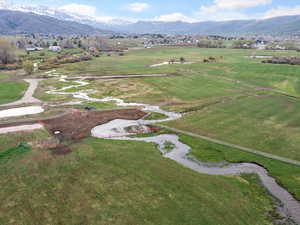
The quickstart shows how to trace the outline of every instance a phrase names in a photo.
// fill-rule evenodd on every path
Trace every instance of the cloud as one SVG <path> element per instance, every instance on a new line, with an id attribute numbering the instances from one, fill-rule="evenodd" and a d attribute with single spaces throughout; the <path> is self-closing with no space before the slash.
<path id="1" fill-rule="evenodd" d="M 244 20 L 258 18 L 253 15 L 248 15 L 240 12 L 234 11 L 227 11 L 221 12 L 223 11 L 217 11 L 213 13 L 200 11 L 197 15 L 198 20 L 203 21 L 220 21 L 239 20 Z"/>
<path id="2" fill-rule="evenodd" d="M 155 17 L 154 21 L 169 22 L 183 21 L 186 22 L 197 22 L 199 21 L 195 19 L 187 16 L 181 13 L 177 13 L 179 12 L 175 13 L 169 14 L 158 16 L 160 17 Z"/>
<path id="3" fill-rule="evenodd" d="M 234 11 L 235 10 L 240 10 L 255 7 L 262 5 L 272 4 L 272 0 L 214 0 L 214 2 L 212 5 L 208 6 L 202 6 L 201 9 L 203 11 L 212 13 L 217 11 L 220 10 L 230 10 Z"/>
<path id="4" fill-rule="evenodd" d="M 281 6 L 274 8 L 271 9 L 266 12 L 264 16 L 265 19 L 275 17 L 283 16 L 296 15 L 300 15 L 300 5 L 293 7 L 285 7 Z"/>
<path id="5" fill-rule="evenodd" d="M 0 0 L 0 5 L 4 5 L 9 4 L 9 1 L 7 0 Z"/>
<path id="6" fill-rule="evenodd" d="M 58 9 L 66 12 L 73 13 L 80 15 L 89 16 L 95 16 L 97 11 L 96 7 L 95 7 L 88 5 L 73 3 L 59 7 Z"/>
<path id="7" fill-rule="evenodd" d="M 215 20 L 219 21 L 232 20 L 240 20 L 257 18 L 256 15 L 251 15 L 244 13 L 245 8 L 246 9 L 251 8 L 259 6 L 271 4 L 273 0 L 214 0 L 213 4 L 206 6 L 202 6 L 199 11 L 199 12 L 196 13 L 197 18 L 201 20 Z"/>
<path id="8" fill-rule="evenodd" d="M 127 6 L 126 9 L 133 12 L 139 13 L 145 11 L 145 10 L 150 8 L 150 5 L 148 3 L 136 2 L 134 3 L 132 3 Z"/>

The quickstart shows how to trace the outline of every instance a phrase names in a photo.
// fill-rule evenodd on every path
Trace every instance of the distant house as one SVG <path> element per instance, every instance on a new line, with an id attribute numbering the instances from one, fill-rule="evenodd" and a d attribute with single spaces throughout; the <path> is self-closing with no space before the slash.
<path id="1" fill-rule="evenodd" d="M 59 46 L 50 46 L 48 50 L 54 52 L 59 52 L 63 49 Z"/>
<path id="2" fill-rule="evenodd" d="M 92 52 L 96 52 L 97 50 L 97 48 L 93 47 L 89 47 L 89 51 Z"/>
<path id="3" fill-rule="evenodd" d="M 28 48 L 30 47 L 26 48 L 26 51 L 29 52 L 36 51 L 36 48 Z"/>
<path id="4" fill-rule="evenodd" d="M 38 51 L 42 51 L 43 49 L 44 48 L 36 47 L 27 47 L 26 50 L 27 52 Z"/>
<path id="5" fill-rule="evenodd" d="M 286 50 L 286 47 L 280 45 L 276 45 L 274 49 L 277 50 Z"/>

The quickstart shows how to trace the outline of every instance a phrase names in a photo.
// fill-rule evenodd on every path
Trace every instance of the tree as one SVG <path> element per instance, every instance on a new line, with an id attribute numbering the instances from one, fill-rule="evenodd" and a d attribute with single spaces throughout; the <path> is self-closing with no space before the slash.
<path id="1" fill-rule="evenodd" d="M 298 45 L 297 47 L 296 43 L 290 42 L 287 42 L 283 43 L 283 45 L 284 46 L 286 50 L 298 50 Z"/>
<path id="2" fill-rule="evenodd" d="M 16 56 L 15 47 L 11 45 L 8 41 L 0 40 L 0 63 L 4 64 L 8 64 L 15 63 L 17 58 Z"/>
<path id="3" fill-rule="evenodd" d="M 23 63 L 23 69 L 25 70 L 26 74 L 31 75 L 34 71 L 34 66 L 32 62 L 26 61 L 24 62 Z"/>
<path id="4" fill-rule="evenodd" d="M 200 40 L 197 44 L 198 47 L 201 48 L 224 48 L 227 46 L 225 46 L 223 41 L 221 40 Z"/>
<path id="5" fill-rule="evenodd" d="M 61 47 L 66 48 L 74 48 L 74 46 L 71 40 L 63 40 L 61 43 Z"/>
<path id="6" fill-rule="evenodd" d="M 237 49 L 249 49 L 253 48 L 253 45 L 255 42 L 251 40 L 240 40 L 233 42 L 232 47 L 232 48 Z"/>
<path id="7" fill-rule="evenodd" d="M 186 60 L 184 59 L 186 58 L 182 57 L 180 59 L 180 63 L 183 64 L 184 64 Z"/>

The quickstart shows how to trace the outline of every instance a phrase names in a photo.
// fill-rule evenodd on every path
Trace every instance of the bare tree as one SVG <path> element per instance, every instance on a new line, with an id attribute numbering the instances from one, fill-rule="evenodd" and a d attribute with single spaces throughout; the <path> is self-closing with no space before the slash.
<path id="1" fill-rule="evenodd" d="M 0 40 L 0 63 L 4 64 L 8 64 L 13 63 L 16 61 L 16 54 L 15 47 L 7 41 L 3 40 Z"/>
<path id="2" fill-rule="evenodd" d="M 66 48 L 74 48 L 74 46 L 71 40 L 67 39 L 62 41 L 61 42 L 61 47 Z"/>

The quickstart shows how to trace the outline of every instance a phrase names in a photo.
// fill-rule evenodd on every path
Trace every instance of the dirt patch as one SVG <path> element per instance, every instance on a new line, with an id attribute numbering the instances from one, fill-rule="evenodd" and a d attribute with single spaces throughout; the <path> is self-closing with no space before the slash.
<path id="1" fill-rule="evenodd" d="M 54 118 L 42 121 L 41 121 L 47 129 L 61 141 L 70 140 L 79 140 L 89 136 L 92 129 L 97 126 L 108 122 L 112 120 L 118 119 L 135 120 L 139 119 L 146 115 L 146 113 L 138 109 L 125 109 L 121 110 L 97 111 L 84 112 L 78 110 L 74 110 L 68 114 L 58 118 Z"/>
<path id="2" fill-rule="evenodd" d="M 66 155 L 71 153 L 73 151 L 67 146 L 58 146 L 55 148 L 53 148 L 49 150 L 53 153 L 51 154 L 58 155 Z"/>
<path id="3" fill-rule="evenodd" d="M 145 116 L 147 113 L 142 111 L 138 109 L 124 109 L 118 110 L 96 111 L 82 111 L 73 109 L 68 113 L 60 116 L 42 119 L 31 119 L 28 121 L 13 122 L 9 123 L 0 124 L 0 128 L 34 124 L 35 123 L 39 123 L 43 125 L 46 129 L 60 141 L 71 140 L 79 140 L 90 136 L 91 129 L 97 126 L 108 122 L 116 119 L 135 120 L 139 119 Z M 52 143 L 52 140 L 49 139 L 50 143 L 42 143 L 43 147 L 50 145 L 56 145 L 56 143 Z"/>

